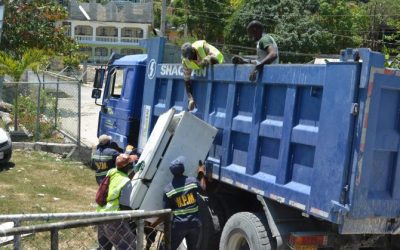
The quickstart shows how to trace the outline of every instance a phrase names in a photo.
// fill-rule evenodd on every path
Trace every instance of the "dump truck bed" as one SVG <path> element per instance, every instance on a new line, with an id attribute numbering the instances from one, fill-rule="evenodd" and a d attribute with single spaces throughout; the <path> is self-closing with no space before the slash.
<path id="1" fill-rule="evenodd" d="M 194 97 L 198 106 L 192 113 L 217 128 L 218 132 L 208 157 L 213 164 L 213 179 L 223 182 L 301 210 L 305 213 L 340 225 L 340 233 L 392 233 L 396 231 L 400 209 L 400 173 L 398 156 L 399 140 L 400 79 L 399 72 L 383 69 L 383 55 L 360 48 L 357 52 L 348 50 L 342 54 L 343 62 L 314 65 L 266 65 L 255 83 L 248 82 L 248 77 L 254 66 L 246 65 L 235 66 L 230 64 L 216 65 L 196 74 L 192 78 Z M 150 54 L 144 92 L 140 136 L 142 145 L 160 115 L 172 107 L 178 111 L 187 109 L 187 102 L 182 75 L 182 66 L 178 64 L 154 64 L 156 54 Z M 362 62 L 354 61 L 360 55 Z"/>

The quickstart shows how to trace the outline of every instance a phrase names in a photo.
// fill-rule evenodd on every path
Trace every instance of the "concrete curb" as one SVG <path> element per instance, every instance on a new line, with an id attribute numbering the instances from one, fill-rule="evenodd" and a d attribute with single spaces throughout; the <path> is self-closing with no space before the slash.
<path id="1" fill-rule="evenodd" d="M 67 158 L 75 160 L 80 161 L 86 165 L 90 165 L 91 160 L 92 148 L 85 146 L 79 146 L 79 147 L 75 144 L 63 144 L 57 143 L 35 142 L 12 142 L 13 149 L 43 151 L 62 155 Z"/>

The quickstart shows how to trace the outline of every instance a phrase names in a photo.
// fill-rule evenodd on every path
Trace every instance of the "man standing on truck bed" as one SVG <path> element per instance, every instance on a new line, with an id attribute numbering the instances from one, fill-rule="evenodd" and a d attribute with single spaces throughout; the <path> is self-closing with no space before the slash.
<path id="1" fill-rule="evenodd" d="M 258 21 L 251 21 L 247 26 L 247 31 L 250 38 L 257 42 L 257 60 L 251 60 L 243 58 L 239 56 L 235 56 L 231 59 L 233 64 L 243 64 L 247 63 L 256 64 L 256 65 L 249 77 L 249 81 L 255 81 L 257 73 L 263 69 L 264 64 L 275 64 L 279 63 L 279 56 L 278 47 L 274 39 L 269 34 L 265 33 L 263 25 Z"/>
<path id="2" fill-rule="evenodd" d="M 195 106 L 195 102 L 192 93 L 192 88 L 190 80 L 191 74 L 193 70 L 198 70 L 202 69 L 208 65 L 219 64 L 223 63 L 224 59 L 223 54 L 217 49 L 213 46 L 209 44 L 204 40 L 200 40 L 193 43 L 184 43 L 181 48 L 182 52 L 182 60 L 184 79 L 186 91 L 187 96 L 189 101 L 188 108 L 189 112 L 193 110 Z"/>
<path id="3" fill-rule="evenodd" d="M 182 155 L 171 163 L 170 170 L 173 175 L 173 181 L 167 185 L 164 190 L 164 208 L 171 208 L 173 213 L 171 237 L 171 249 L 176 250 L 184 238 L 186 238 L 187 248 L 189 250 L 199 249 L 199 238 L 201 226 L 201 222 L 198 214 L 199 210 L 197 199 L 198 192 L 202 189 L 205 190 L 205 180 L 204 176 L 205 168 L 203 164 L 199 165 L 198 178 L 200 182 L 193 177 L 188 177 L 183 174 L 185 169 L 184 165 L 185 159 Z"/>

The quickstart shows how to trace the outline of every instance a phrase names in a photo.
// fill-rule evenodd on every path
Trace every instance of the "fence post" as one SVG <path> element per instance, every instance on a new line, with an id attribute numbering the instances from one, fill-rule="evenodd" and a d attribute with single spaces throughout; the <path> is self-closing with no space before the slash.
<path id="1" fill-rule="evenodd" d="M 56 91 L 56 95 L 55 110 L 54 109 L 55 117 L 55 123 L 54 127 L 57 128 L 58 116 L 58 107 L 59 91 L 59 80 L 60 80 L 58 76 L 57 77 Z"/>
<path id="2" fill-rule="evenodd" d="M 171 228 L 172 214 L 168 214 L 170 215 L 165 216 L 164 225 L 164 236 L 165 250 L 171 250 Z"/>
<path id="3" fill-rule="evenodd" d="M 20 239 L 21 241 L 21 235 L 14 235 L 13 244 L 14 242 L 14 248 L 12 249 L 16 250 L 20 250 L 21 248 L 21 244 Z M 21 225 L 21 221 L 17 219 L 15 220 L 14 221 L 14 227 L 19 227 Z"/>
<path id="4" fill-rule="evenodd" d="M 51 250 L 58 250 L 58 245 L 59 241 L 58 234 L 58 230 L 56 229 L 52 229 L 51 232 Z"/>
<path id="5" fill-rule="evenodd" d="M 38 86 L 38 90 L 37 105 L 37 109 L 36 126 L 35 137 L 35 141 L 39 141 L 40 131 L 39 132 L 40 128 L 39 122 L 40 120 L 40 102 L 41 86 L 40 82 L 39 80 Z"/>
<path id="6" fill-rule="evenodd" d="M 136 230 L 137 238 L 136 236 L 137 240 L 136 249 L 140 250 L 144 249 L 144 221 L 143 219 L 139 219 L 137 222 L 137 226 Z"/>
<path id="7" fill-rule="evenodd" d="M 77 131 L 78 129 L 77 138 L 77 145 L 80 146 L 81 140 L 81 81 L 77 81 L 78 89 L 78 126 Z"/>

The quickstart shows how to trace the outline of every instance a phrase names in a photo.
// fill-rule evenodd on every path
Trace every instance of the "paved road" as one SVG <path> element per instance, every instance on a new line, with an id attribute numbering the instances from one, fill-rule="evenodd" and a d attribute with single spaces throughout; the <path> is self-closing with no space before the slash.
<path id="1" fill-rule="evenodd" d="M 90 86 L 83 85 L 81 89 L 81 138 L 84 143 L 89 146 L 95 146 L 97 143 L 97 135 L 98 119 L 98 115 L 100 110 L 100 106 L 97 106 L 94 101 L 91 97 L 92 87 Z"/>
<path id="2" fill-rule="evenodd" d="M 81 90 L 81 140 L 83 144 L 91 147 L 97 145 L 97 137 L 98 115 L 101 106 L 96 105 L 94 101 L 91 97 L 92 88 L 91 85 L 82 85 Z M 69 84 L 59 84 L 59 90 L 67 94 L 68 96 L 60 98 L 58 103 L 60 115 L 61 128 L 72 135 L 76 136 L 78 123 L 77 115 L 78 111 L 78 92 L 76 84 L 73 83 Z M 37 76 L 30 72 L 28 75 L 28 82 L 38 82 Z M 46 75 L 45 79 L 51 82 L 55 82 L 56 78 Z M 56 89 L 57 84 L 46 84 L 46 88 Z"/>

